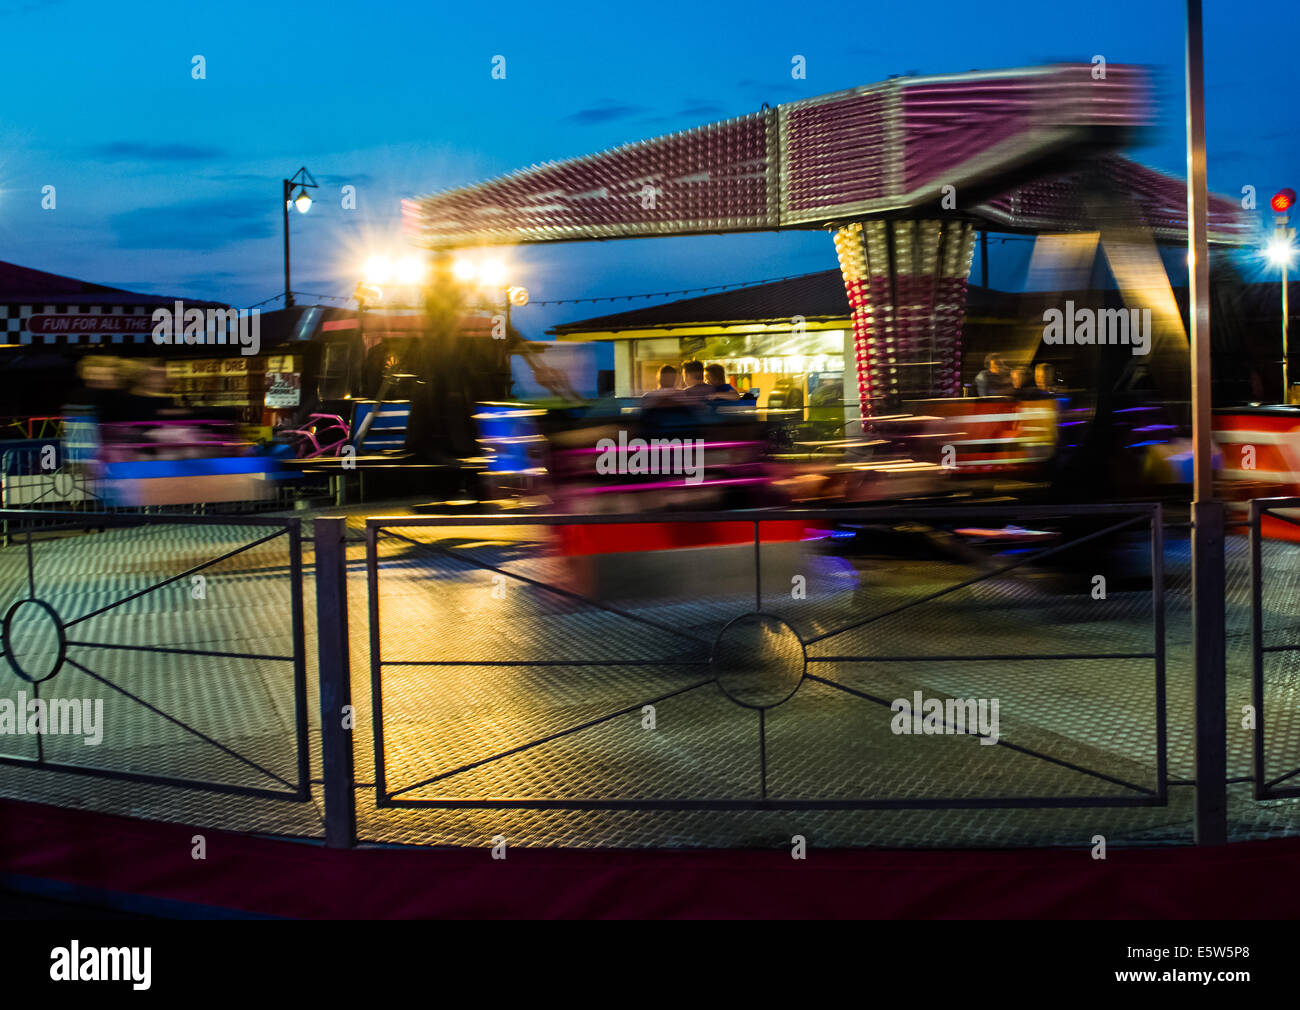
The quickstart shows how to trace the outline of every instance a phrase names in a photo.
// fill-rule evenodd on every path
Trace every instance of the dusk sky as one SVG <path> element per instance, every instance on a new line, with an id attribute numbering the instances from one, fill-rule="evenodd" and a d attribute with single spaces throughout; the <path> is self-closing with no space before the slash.
<path id="1" fill-rule="evenodd" d="M 1152 167 L 1184 175 L 1183 98 L 1184 5 L 1174 0 L 1119 0 L 1053 6 L 1040 0 L 979 5 L 778 3 L 685 5 L 372 3 L 275 6 L 251 1 L 107 4 L 53 0 L 0 0 L 0 38 L 6 99 L 0 121 L 0 260 L 147 292 L 217 299 L 246 307 L 281 291 L 279 180 L 306 164 L 321 184 L 315 208 L 292 219 L 295 291 L 340 295 L 351 293 L 367 253 L 399 248 L 399 200 L 558 159 L 912 71 L 935 73 L 1104 58 L 1152 66 L 1163 103 L 1154 143 L 1127 153 Z M 1210 0 L 1205 9 L 1210 187 L 1228 195 L 1254 184 L 1262 207 L 1276 188 L 1298 184 L 1292 44 L 1296 8 L 1279 0 L 1237 5 Z M 605 296 L 746 281 L 835 267 L 833 244 L 822 232 L 533 246 L 514 251 L 515 279 L 540 299 Z M 515 322 L 531 337 L 557 322 L 628 308 L 620 302 L 520 309 Z M 1023 274 L 1027 242 L 995 247 L 994 285 L 1014 288 Z M 357 186 L 358 209 L 341 209 L 341 186 Z M 807 79 L 790 78 L 794 54 L 806 56 Z M 491 59 L 506 56 L 507 79 L 491 78 Z M 45 185 L 56 186 L 56 210 L 40 208 Z M 206 59 L 206 80 L 190 76 L 195 54 Z"/>

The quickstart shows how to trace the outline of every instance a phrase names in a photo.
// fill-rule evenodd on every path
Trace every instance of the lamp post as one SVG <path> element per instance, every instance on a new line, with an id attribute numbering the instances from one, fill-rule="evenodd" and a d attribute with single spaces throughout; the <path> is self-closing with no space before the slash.
<path id="1" fill-rule="evenodd" d="M 353 296 L 358 305 L 357 324 L 358 343 L 363 359 L 365 352 L 364 313 L 368 304 L 376 304 L 382 301 L 385 293 L 372 281 L 364 280 L 358 283 Z M 352 443 L 356 450 L 360 451 L 379 408 L 377 406 L 366 415 L 358 429 L 352 435 Z M 385 389 L 381 387 L 377 401 L 381 399 Z M 363 381 L 365 381 L 365 375 L 363 370 Z M 363 389 L 363 395 L 368 391 Z"/>
<path id="2" fill-rule="evenodd" d="M 393 308 L 409 304 L 411 295 L 423 286 L 427 279 L 428 264 L 418 257 L 406 256 L 395 261 L 384 255 L 374 255 L 366 262 L 362 280 L 356 287 L 353 297 L 358 306 L 358 337 L 364 354 L 364 313 L 368 307 L 389 303 Z M 376 405 L 366 416 L 353 435 L 353 443 L 359 450 L 392 385 L 400 376 L 390 375 L 385 368 L 374 398 Z"/>
<path id="3" fill-rule="evenodd" d="M 1282 328 L 1282 377 L 1283 393 L 1282 402 L 1285 406 L 1289 401 L 1289 323 L 1288 268 L 1293 249 L 1295 229 L 1290 227 L 1288 211 L 1295 204 L 1296 194 L 1294 190 L 1287 188 L 1275 193 L 1269 204 L 1276 213 L 1274 236 L 1267 249 L 1268 258 L 1281 268 Z"/>
<path id="4" fill-rule="evenodd" d="M 357 284 L 353 297 L 358 306 L 357 325 L 359 346 L 364 350 L 364 313 L 368 304 L 376 304 L 383 300 L 383 291 L 376 284 L 362 280 Z"/>
<path id="5" fill-rule="evenodd" d="M 307 189 L 319 188 L 314 178 L 305 167 L 301 167 L 292 177 L 282 180 L 283 248 L 283 255 L 285 298 L 286 307 L 294 307 L 294 299 L 291 289 L 290 264 L 289 208 L 291 204 L 300 213 L 305 214 L 310 208 L 313 201 Z M 297 195 L 292 191 L 298 186 Z"/>

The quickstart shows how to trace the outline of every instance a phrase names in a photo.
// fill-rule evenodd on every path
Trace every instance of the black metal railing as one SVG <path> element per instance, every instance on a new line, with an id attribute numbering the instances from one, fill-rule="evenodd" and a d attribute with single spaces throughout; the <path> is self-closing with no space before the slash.
<path id="1" fill-rule="evenodd" d="M 158 743 L 147 735 L 126 741 L 110 736 L 110 749 L 119 752 L 120 766 L 50 758 L 43 735 L 34 736 L 35 756 L 0 754 L 2 764 L 164 786 L 175 786 L 254 797 L 306 801 L 310 794 L 301 538 L 300 520 L 250 517 L 140 515 L 0 509 L 12 542 L 0 555 L 8 561 L 0 577 L 6 596 L 0 648 L 6 662 L 0 665 L 36 701 L 41 699 L 42 685 L 54 681 L 61 671 L 73 669 L 106 691 L 161 720 L 158 726 L 178 729 L 184 742 L 201 741 L 251 780 L 213 780 L 148 768 L 147 751 Z M 170 646 L 150 640 L 158 629 L 146 621 L 109 634 L 101 621 L 89 632 L 86 623 L 117 611 L 129 619 L 129 605 L 167 587 L 192 584 L 196 577 L 281 537 L 287 544 L 287 559 L 271 573 L 287 583 L 291 646 L 287 653 L 203 647 L 203 634 L 185 636 Z M 173 657 L 178 665 L 153 686 L 172 700 L 206 705 L 220 722 L 223 697 L 236 700 L 244 686 L 231 683 L 195 684 L 183 664 L 219 659 L 224 672 L 244 663 L 286 664 L 292 672 L 292 726 L 272 734 L 274 741 L 259 740 L 257 757 L 245 753 L 251 742 L 228 743 L 168 710 L 168 704 L 148 697 L 149 692 L 131 681 L 138 670 L 115 676 L 102 673 L 94 656 L 108 652 Z M 111 531 L 148 527 L 166 529 L 223 527 L 241 530 L 239 546 L 206 557 L 203 544 L 185 547 L 184 570 L 157 578 L 141 589 L 123 590 L 121 571 L 139 565 L 138 543 L 110 545 Z M 33 649 L 19 640 L 23 624 L 17 613 L 25 606 L 34 606 L 48 625 L 39 655 L 46 658 L 45 669 L 36 671 L 23 666 Z M 97 580 L 70 592 L 59 585 L 59 575 L 42 570 L 47 550 L 62 551 L 64 566 L 80 578 Z M 90 595 L 112 598 L 74 616 L 67 603 Z M 120 569 L 106 573 L 94 570 L 115 546 L 121 549 Z M 244 697 L 241 704 L 276 705 L 273 699 Z"/>
<path id="2" fill-rule="evenodd" d="M 1265 577 L 1262 548 L 1264 518 L 1272 519 L 1280 529 L 1295 528 L 1300 540 L 1300 497 L 1254 499 L 1250 503 L 1248 523 L 1250 558 L 1252 701 L 1255 721 L 1253 736 L 1253 766 L 1254 796 L 1257 800 L 1276 799 L 1300 796 L 1300 754 L 1295 754 L 1283 764 L 1297 766 L 1280 774 L 1271 774 L 1267 768 L 1267 727 L 1270 721 L 1267 712 L 1266 657 L 1300 653 L 1300 641 L 1267 642 L 1270 632 L 1265 617 Z M 1284 510 L 1299 510 L 1289 516 Z M 1295 598 L 1289 598 L 1284 602 L 1293 603 Z"/>
<path id="3" fill-rule="evenodd" d="M 417 516 L 371 518 L 365 523 L 374 753 L 377 807 L 573 810 L 647 810 L 862 809 L 1136 806 L 1165 805 L 1168 797 L 1162 511 L 1159 504 L 1031 507 L 1012 505 L 578 516 L 558 515 L 511 517 Z M 1036 663 L 1038 671 L 1056 662 L 1151 662 L 1150 782 L 1094 767 L 1075 757 L 1051 753 L 1050 744 L 993 738 L 941 717 L 941 732 L 979 736 L 1001 755 L 1013 753 L 1108 786 L 1103 794 L 879 795 L 854 786 L 848 795 L 793 796 L 771 787 L 771 775 L 801 753 L 787 743 L 773 752 L 771 732 L 775 717 L 805 683 L 869 706 L 894 707 L 889 697 L 847 682 L 837 669 L 898 664 Z M 809 648 L 889 620 L 910 618 L 920 608 L 1037 563 L 1140 528 L 1148 532 L 1150 573 L 1150 648 L 944 654 L 930 649 L 880 655 L 861 650 L 809 654 Z M 851 529 L 854 524 L 969 523 L 988 519 L 1048 523 L 1067 519 L 1093 528 L 1007 561 L 996 561 L 979 574 L 871 613 L 855 612 L 850 592 L 802 632 L 764 600 L 764 525 L 807 522 L 814 529 Z M 483 557 L 482 530 L 493 527 L 548 528 L 696 524 L 751 525 L 751 544 L 731 543 L 733 561 L 752 550 L 752 604 L 738 602 L 724 625 L 718 587 L 710 569 L 691 575 L 692 593 L 721 631 L 633 605 L 504 558 Z M 715 737 L 738 734 L 734 711 L 716 708 L 720 696 L 748 714 L 754 760 L 748 786 L 735 795 L 603 795 L 600 758 L 583 767 L 585 787 L 560 781 L 560 789 L 576 795 L 500 795 L 504 788 L 478 781 L 457 793 L 446 790 L 502 762 L 527 759 L 537 765 L 537 748 L 570 743 L 575 737 L 688 697 L 703 698 L 701 740 L 710 737 L 707 719 L 717 717 Z M 428 623 L 409 602 L 398 616 L 404 633 L 425 624 L 422 642 L 437 654 L 393 656 L 382 621 L 381 569 L 419 571 L 418 556 L 436 559 L 443 571 L 421 576 L 432 594 L 440 592 L 439 580 L 489 576 L 493 586 L 515 584 L 550 601 L 557 614 L 573 608 L 601 615 L 591 632 L 598 641 L 613 640 L 613 626 L 628 622 L 656 641 L 683 643 L 675 655 L 587 657 L 553 654 L 514 657 L 491 641 L 492 654 L 469 655 L 485 641 L 483 629 Z M 503 731 L 502 722 L 527 723 L 532 703 L 523 689 L 483 717 L 483 732 L 462 732 L 472 719 L 467 708 L 487 687 L 474 679 L 475 671 L 507 671 L 521 677 L 552 671 L 658 671 L 662 684 L 597 706 L 583 699 L 581 684 L 564 683 L 546 725 L 525 733 Z M 450 712 L 430 712 L 440 687 L 436 679 L 401 684 L 401 727 L 386 724 L 386 672 L 411 668 L 462 672 Z M 406 766 L 445 758 L 444 764 L 393 782 L 390 743 L 395 743 Z M 470 542 L 419 539 L 413 530 L 468 530 Z M 397 739 L 410 722 L 432 716 L 423 740 Z M 686 759 L 686 776 L 707 777 L 707 755 Z M 409 553 L 380 559 L 380 539 Z M 1068 741 L 1068 731 L 1060 727 L 1039 737 Z M 445 616 L 456 609 L 434 594 Z M 617 581 L 621 559 L 604 574 Z M 443 737 L 457 738 L 442 756 Z M 574 768 L 571 753 L 558 764 Z"/>

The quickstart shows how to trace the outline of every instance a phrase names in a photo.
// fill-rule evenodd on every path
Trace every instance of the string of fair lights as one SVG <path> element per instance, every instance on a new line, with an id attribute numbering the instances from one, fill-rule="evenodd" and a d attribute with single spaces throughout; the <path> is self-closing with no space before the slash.
<path id="1" fill-rule="evenodd" d="M 529 299 L 528 304 L 536 307 L 642 301 L 701 294 L 715 293 L 803 278 L 824 271 L 809 271 L 761 279 L 639 293 L 547 299 Z M 413 283 L 418 271 L 410 257 L 391 264 L 383 257 L 375 257 L 367 264 L 367 274 L 372 277 L 389 274 L 406 283 Z M 356 302 L 356 296 L 294 291 L 294 296 L 346 306 Z M 1290 248 L 1290 240 L 1275 236 L 1264 253 L 1271 262 L 1278 263 Z M 1280 214 L 1289 209 L 1294 200 L 1290 190 L 1282 190 L 1272 201 L 1273 210 Z M 1002 245 L 1008 242 L 1034 242 L 1034 236 L 1004 235 L 988 237 L 988 243 Z M 246 307 L 252 309 L 285 300 L 282 292 Z M 500 278 L 483 276 L 476 279 L 489 285 L 500 283 Z M 463 270 L 460 279 L 469 279 Z"/>

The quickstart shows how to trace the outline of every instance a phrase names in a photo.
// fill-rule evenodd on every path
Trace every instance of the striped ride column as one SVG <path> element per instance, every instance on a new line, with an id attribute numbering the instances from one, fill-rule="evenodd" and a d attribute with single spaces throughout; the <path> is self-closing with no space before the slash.
<path id="1" fill-rule="evenodd" d="M 949 220 L 871 220 L 842 226 L 833 236 L 852 313 L 855 352 L 859 373 L 859 395 L 863 416 L 896 407 L 899 399 L 960 395 L 961 333 L 966 301 L 966 283 L 974 248 L 975 230 L 967 223 Z"/>
<path id="2" fill-rule="evenodd" d="M 976 237 L 975 228 L 969 224 L 958 222 L 945 222 L 941 253 L 939 276 L 935 294 L 935 322 L 936 354 L 948 363 L 945 373 L 938 381 L 937 395 L 961 396 L 962 331 L 967 300 L 968 279 L 971 267 Z"/>
<path id="3" fill-rule="evenodd" d="M 886 222 L 868 221 L 844 226 L 834 233 L 834 240 L 850 306 L 858 373 L 858 391 L 862 415 L 869 416 L 887 397 L 896 392 L 896 332 Z"/>

